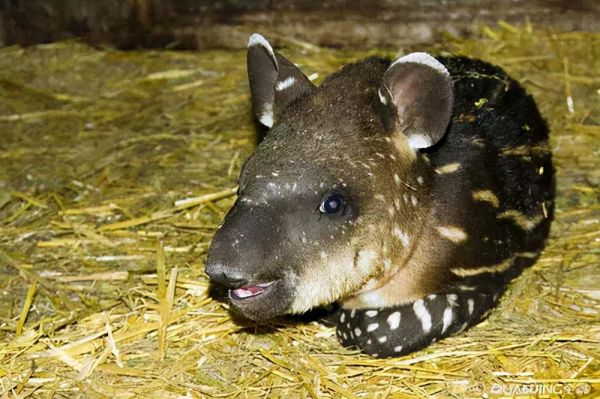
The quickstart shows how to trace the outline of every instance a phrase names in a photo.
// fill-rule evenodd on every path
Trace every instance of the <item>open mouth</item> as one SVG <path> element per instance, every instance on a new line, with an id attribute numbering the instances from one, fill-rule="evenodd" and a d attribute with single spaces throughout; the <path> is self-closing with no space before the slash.
<path id="1" fill-rule="evenodd" d="M 234 300 L 245 300 L 257 297 L 261 295 L 270 290 L 277 281 L 272 281 L 270 282 L 253 285 L 244 286 L 236 289 L 229 290 L 230 297 Z"/>

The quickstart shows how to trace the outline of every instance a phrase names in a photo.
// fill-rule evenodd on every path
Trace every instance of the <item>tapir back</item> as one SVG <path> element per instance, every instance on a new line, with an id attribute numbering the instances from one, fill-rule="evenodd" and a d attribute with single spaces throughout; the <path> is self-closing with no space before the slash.
<path id="1" fill-rule="evenodd" d="M 448 68 L 454 80 L 455 100 L 452 120 L 447 133 L 441 141 L 426 152 L 431 164 L 437 172 L 432 197 L 438 199 L 436 209 L 439 219 L 452 226 L 464 226 L 466 240 L 455 253 L 450 268 L 452 276 L 463 277 L 461 283 L 481 282 L 479 278 L 486 279 L 482 283 L 503 285 L 536 259 L 548 234 L 554 206 L 554 174 L 548 140 L 548 130 L 533 100 L 518 83 L 509 77 L 499 68 L 480 61 L 463 58 L 439 58 Z M 505 269 L 500 273 L 475 273 L 483 268 Z"/>

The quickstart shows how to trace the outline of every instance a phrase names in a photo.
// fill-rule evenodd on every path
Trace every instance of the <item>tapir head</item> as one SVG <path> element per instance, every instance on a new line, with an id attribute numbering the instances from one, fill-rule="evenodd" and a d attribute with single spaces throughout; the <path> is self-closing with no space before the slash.
<path id="1" fill-rule="evenodd" d="M 330 77 L 318 88 L 293 64 L 276 52 L 262 36 L 255 34 L 250 37 L 248 52 L 248 70 L 254 114 L 260 122 L 271 129 L 245 164 L 240 175 L 238 199 L 213 238 L 205 269 L 213 282 L 228 287 L 232 304 L 248 318 L 260 320 L 283 314 L 304 312 L 315 306 L 330 303 L 352 294 L 370 281 L 376 281 L 397 255 L 409 245 L 412 218 L 417 211 L 406 198 L 412 187 L 424 181 L 415 181 L 417 174 L 427 175 L 427 166 L 418 153 L 418 149 L 433 145 L 442 137 L 449 121 L 453 98 L 451 81 L 444 66 L 424 53 L 415 53 L 393 63 L 383 59 L 372 59 L 348 66 Z"/>

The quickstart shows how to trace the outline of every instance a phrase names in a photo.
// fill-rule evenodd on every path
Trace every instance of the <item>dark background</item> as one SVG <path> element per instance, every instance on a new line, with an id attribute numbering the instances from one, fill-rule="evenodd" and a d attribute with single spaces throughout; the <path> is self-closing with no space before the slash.
<path id="1" fill-rule="evenodd" d="M 320 1 L 298 0 L 224 0 L 220 1 L 200 0 L 0 0 L 0 45 L 45 43 L 76 37 L 96 45 L 109 45 L 119 48 L 170 48 L 183 49 L 240 48 L 244 46 L 249 33 L 257 30 L 268 31 L 276 43 L 278 36 L 296 39 L 300 42 L 332 47 L 398 46 L 403 43 L 433 43 L 443 32 L 466 37 L 486 25 L 495 25 L 499 20 L 514 24 L 532 23 L 536 27 L 548 27 L 563 31 L 579 30 L 598 31 L 600 18 L 600 1 L 596 0 L 463 0 L 459 1 L 445 0 L 410 1 L 402 0 L 330 0 Z"/>

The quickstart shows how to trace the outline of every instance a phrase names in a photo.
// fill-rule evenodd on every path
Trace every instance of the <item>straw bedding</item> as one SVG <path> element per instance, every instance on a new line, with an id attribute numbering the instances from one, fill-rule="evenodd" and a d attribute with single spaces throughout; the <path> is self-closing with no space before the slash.
<path id="1" fill-rule="evenodd" d="M 571 395 L 594 397 L 600 389 L 600 102 L 600 34 L 554 32 L 500 23 L 497 29 L 484 28 L 479 37 L 469 40 L 448 37 L 429 51 L 438 54 L 452 53 L 477 57 L 501 65 L 533 94 L 551 127 L 558 193 L 555 219 L 547 248 L 538 263 L 516 280 L 489 319 L 460 336 L 444 340 L 420 352 L 397 359 L 374 359 L 340 348 L 331 329 L 311 320 L 284 319 L 262 326 L 233 321 L 225 304 L 211 299 L 202 264 L 213 233 L 234 200 L 237 172 L 255 144 L 245 72 L 245 55 L 239 51 L 181 52 L 157 51 L 122 52 L 67 42 L 25 48 L 0 48 L 0 397 L 181 398 L 217 397 L 228 398 L 328 398 L 495 397 L 512 389 L 546 389 L 546 396 Z M 369 55 L 405 53 L 413 49 L 355 51 L 326 49 L 278 36 L 274 42 L 309 74 L 318 73 L 317 82 L 343 64 Z"/>

